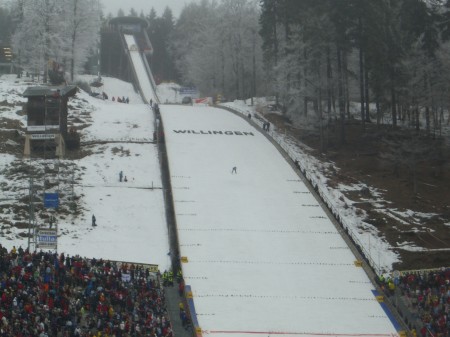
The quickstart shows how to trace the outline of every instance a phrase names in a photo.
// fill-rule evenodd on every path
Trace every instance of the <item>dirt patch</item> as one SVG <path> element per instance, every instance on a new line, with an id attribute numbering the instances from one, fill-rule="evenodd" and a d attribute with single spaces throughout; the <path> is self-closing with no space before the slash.
<path id="1" fill-rule="evenodd" d="M 365 221 L 378 229 L 380 233 L 400 255 L 402 262 L 393 267 L 402 270 L 408 269 L 437 268 L 450 265 L 450 225 L 450 164 L 446 158 L 450 158 L 450 148 L 442 142 L 437 155 L 417 164 L 415 172 L 406 164 L 399 164 L 387 159 L 383 154 L 387 149 L 384 140 L 391 132 L 390 128 L 368 124 L 365 131 L 356 121 L 346 125 L 346 143 L 342 145 L 338 126 L 331 127 L 324 134 L 324 142 L 327 148 L 326 152 L 320 152 L 321 143 L 319 133 L 302 128 L 293 127 L 289 120 L 280 115 L 270 114 L 266 116 L 277 127 L 280 132 L 289 134 L 312 149 L 311 154 L 321 160 L 333 162 L 338 169 L 327 172 L 330 186 L 336 188 L 341 184 L 349 185 L 362 184 L 376 189 L 376 196 L 368 188 L 343 192 L 345 196 L 354 202 L 356 206 L 367 214 Z M 417 247 L 416 251 L 405 247 Z M 417 179 L 414 185 L 414 173 Z"/>
<path id="2" fill-rule="evenodd" d="M 19 155 L 23 153 L 24 143 L 24 139 L 20 132 L 12 129 L 15 127 L 11 127 L 11 130 L 0 130 L 0 153 L 6 153 L 8 154 Z M 10 129 L 10 124 L 6 128 Z M 0 124 L 1 124 L 3 120 L 0 120 Z"/>
<path id="3" fill-rule="evenodd" d="M 124 150 L 124 148 L 122 147 L 115 147 L 111 150 L 114 155 L 118 155 L 122 157 L 129 157 L 130 155 L 130 151 L 128 150 Z"/>
<path id="4" fill-rule="evenodd" d="M 6 100 L 2 100 L 4 101 L 0 101 L 0 107 L 14 107 L 18 104 L 14 103 L 8 103 L 8 101 Z"/>

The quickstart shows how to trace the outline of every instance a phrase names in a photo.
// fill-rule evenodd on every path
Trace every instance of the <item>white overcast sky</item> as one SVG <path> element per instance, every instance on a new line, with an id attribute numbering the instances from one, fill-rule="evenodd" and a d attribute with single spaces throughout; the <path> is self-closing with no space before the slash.
<path id="1" fill-rule="evenodd" d="M 118 11 L 121 7 L 127 15 L 132 7 L 140 14 L 141 10 L 143 10 L 144 14 L 148 14 L 153 6 L 159 16 L 162 14 L 166 6 L 172 9 L 173 15 L 176 17 L 178 17 L 185 4 L 195 1 L 192 0 L 100 0 L 103 4 L 103 9 L 105 16 L 109 13 L 116 17 Z"/>

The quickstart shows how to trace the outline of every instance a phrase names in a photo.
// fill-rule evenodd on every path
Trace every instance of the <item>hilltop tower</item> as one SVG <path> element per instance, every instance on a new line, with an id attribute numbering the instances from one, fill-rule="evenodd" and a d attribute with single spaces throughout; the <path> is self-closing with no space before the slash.
<path id="1" fill-rule="evenodd" d="M 22 95 L 29 99 L 25 107 L 27 115 L 27 129 L 25 138 L 24 157 L 30 157 L 33 152 L 41 150 L 55 151 L 55 156 L 61 158 L 65 156 L 66 141 L 72 142 L 72 140 L 77 133 L 73 130 L 68 131 L 67 125 L 68 107 L 68 100 L 76 94 L 77 86 L 67 86 L 58 88 L 54 88 L 39 86 L 41 87 L 28 87 Z"/>

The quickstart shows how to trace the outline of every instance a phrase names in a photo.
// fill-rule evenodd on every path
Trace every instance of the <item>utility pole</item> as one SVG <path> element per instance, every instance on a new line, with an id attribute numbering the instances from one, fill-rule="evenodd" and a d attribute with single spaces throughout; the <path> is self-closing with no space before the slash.
<path id="1" fill-rule="evenodd" d="M 27 247 L 30 252 L 31 244 L 35 244 L 36 240 L 35 234 L 36 226 L 34 208 L 34 181 L 32 176 L 30 176 L 29 185 L 29 211 L 28 232 L 28 242 Z M 33 237 L 33 240 L 31 240 L 31 237 Z"/>
<path id="2" fill-rule="evenodd" d="M 252 59 L 253 63 L 252 68 L 252 90 L 251 104 L 253 107 L 254 103 L 254 97 L 256 97 L 256 30 L 253 30 L 253 55 Z"/>
<path id="3" fill-rule="evenodd" d="M 74 173 L 74 169 L 72 168 L 71 185 L 71 204 L 72 210 L 75 210 L 76 208 L 75 198 L 74 187 L 75 182 Z"/>

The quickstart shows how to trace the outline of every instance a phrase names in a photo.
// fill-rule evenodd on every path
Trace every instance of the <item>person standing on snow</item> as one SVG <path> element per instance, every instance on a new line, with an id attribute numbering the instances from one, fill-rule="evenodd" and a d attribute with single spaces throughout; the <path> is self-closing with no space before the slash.
<path id="1" fill-rule="evenodd" d="M 233 167 L 231 173 L 233 174 L 237 174 L 237 167 L 235 167 L 237 166 Z"/>
<path id="2" fill-rule="evenodd" d="M 96 224 L 96 218 L 94 214 L 92 216 L 92 227 L 98 226 Z"/>

